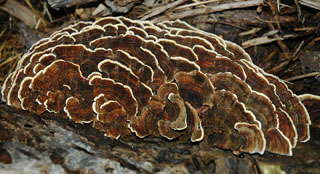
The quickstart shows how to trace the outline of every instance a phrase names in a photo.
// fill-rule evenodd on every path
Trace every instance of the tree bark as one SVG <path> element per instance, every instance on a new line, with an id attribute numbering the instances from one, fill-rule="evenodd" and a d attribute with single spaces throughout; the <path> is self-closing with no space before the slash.
<path id="1" fill-rule="evenodd" d="M 197 143 L 176 144 L 174 141 L 167 141 L 163 139 L 127 137 L 119 140 L 111 139 L 106 137 L 100 132 L 92 128 L 90 124 L 84 125 L 76 124 L 50 113 L 46 113 L 40 116 L 24 111 L 15 109 L 4 104 L 0 104 L 0 173 L 31 173 L 35 174 L 40 173 L 116 173 L 247 173 L 319 173 L 320 159 L 320 129 L 316 127 L 311 127 L 312 139 L 306 143 L 298 143 L 297 147 L 293 150 L 293 156 L 289 157 L 266 153 L 262 156 L 257 155 L 243 154 L 239 156 L 232 155 L 232 152 L 214 148 L 207 150 L 202 150 Z"/>

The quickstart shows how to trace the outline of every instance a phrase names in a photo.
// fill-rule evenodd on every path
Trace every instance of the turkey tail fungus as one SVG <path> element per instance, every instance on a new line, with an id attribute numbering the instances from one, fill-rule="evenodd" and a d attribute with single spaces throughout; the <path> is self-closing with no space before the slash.
<path id="1" fill-rule="evenodd" d="M 145 21 L 136 21 L 121 17 L 107 17 L 94 22 L 79 22 L 54 33 L 48 38 L 43 39 L 34 44 L 26 54 L 21 58 L 15 71 L 8 76 L 1 91 L 3 101 L 12 106 L 33 112 L 39 115 L 45 112 L 52 112 L 59 116 L 67 118 L 76 123 L 90 123 L 95 128 L 103 132 L 107 137 L 118 138 L 135 135 L 140 138 L 150 136 L 162 138 L 183 143 L 186 138 L 204 148 L 217 147 L 223 149 L 230 149 L 234 154 L 247 153 L 257 153 L 262 155 L 266 151 L 278 154 L 292 156 L 292 150 L 298 142 L 307 142 L 310 137 L 309 127 L 311 123 L 308 112 L 302 102 L 312 108 L 311 96 L 301 96 L 300 100 L 286 85 L 283 81 L 253 64 L 249 55 L 239 46 L 210 33 L 203 32 L 181 21 L 164 22 L 156 24 Z"/>

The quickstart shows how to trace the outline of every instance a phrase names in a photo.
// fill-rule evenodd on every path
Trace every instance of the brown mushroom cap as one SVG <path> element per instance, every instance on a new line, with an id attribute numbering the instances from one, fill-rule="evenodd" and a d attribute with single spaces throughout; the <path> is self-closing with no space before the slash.
<path id="1" fill-rule="evenodd" d="M 301 101 L 308 111 L 309 115 L 310 115 L 310 119 L 313 127 L 317 127 L 320 128 L 320 97 L 315 95 L 309 94 L 298 95 L 300 101 Z"/>
<path id="2" fill-rule="evenodd" d="M 198 71 L 193 71 L 188 73 L 186 72 L 180 72 L 176 73 L 175 78 L 176 81 L 181 95 L 184 100 L 187 101 L 195 106 L 199 107 L 205 105 L 209 106 L 211 108 L 213 104 L 212 103 L 214 91 L 214 88 L 210 81 L 206 75 Z"/>
<path id="3" fill-rule="evenodd" d="M 187 102 L 185 103 L 187 107 L 189 112 L 188 112 L 191 118 L 191 125 L 192 125 L 191 129 L 192 133 L 191 134 L 191 138 L 190 138 L 192 142 L 197 142 L 202 140 L 204 136 L 204 129 L 203 129 L 200 117 L 198 116 L 198 112 L 196 110 L 190 103 Z"/>
<path id="4" fill-rule="evenodd" d="M 299 129 L 305 129 L 301 131 L 307 135 L 300 135 L 299 141 L 303 141 L 303 139 L 308 139 L 308 130 L 309 124 L 306 116 L 306 112 L 301 105 L 296 102 L 296 97 L 288 101 L 293 101 L 293 103 L 289 102 L 282 104 L 278 97 L 278 93 L 288 91 L 288 89 L 284 90 L 272 87 L 273 83 L 274 82 L 270 81 L 271 85 L 269 85 L 269 78 L 266 82 L 259 74 L 263 73 L 265 75 L 264 71 L 253 65 L 250 64 L 251 59 L 249 55 L 239 46 L 233 43 L 226 41 L 221 41 L 225 44 L 216 44 L 222 40 L 216 39 L 220 37 L 212 36 L 206 39 L 213 45 L 217 45 L 215 48 L 216 52 L 229 57 L 226 51 L 227 49 L 233 54 L 230 58 L 242 65 L 242 67 L 246 69 L 245 71 L 249 73 L 249 78 L 247 82 L 250 86 L 253 85 L 252 87 L 256 90 L 265 94 L 268 93 L 271 100 L 277 107 L 277 112 L 281 113 L 280 109 L 284 109 L 286 113 L 282 115 L 282 121 L 285 122 L 283 125 L 280 125 L 280 129 L 282 129 L 286 134 L 286 136 L 289 136 L 292 144 L 295 144 L 295 136 L 296 136 L 294 132 L 295 126 L 302 127 Z M 175 28 L 189 30 L 187 31 L 182 30 L 180 31 L 174 31 L 174 33 L 186 34 L 196 36 L 202 36 L 202 38 L 206 38 L 209 34 L 203 34 L 203 32 L 198 32 L 197 29 L 184 25 L 172 25 L 176 22 L 165 22 L 162 24 L 158 24 L 169 31 L 175 30 Z M 301 121 L 296 121 L 294 127 L 292 122 L 294 122 L 290 114 L 285 114 L 288 112 L 294 112 L 288 109 L 294 103 L 297 107 L 297 112 L 301 114 Z M 256 84 L 260 84 L 262 86 L 266 86 L 266 89 L 262 89 L 261 87 L 256 86 Z M 253 73 L 249 71 L 254 71 L 255 76 L 252 76 Z M 254 82 L 254 79 L 257 79 L 258 82 Z M 247 62 L 245 63 L 241 60 L 246 60 Z M 275 90 L 280 91 L 275 93 Z M 291 129 L 288 131 L 286 130 Z M 192 30 L 192 32 L 189 31 Z"/>
<path id="5" fill-rule="evenodd" d="M 108 78 L 102 78 L 101 75 L 95 75 L 90 77 L 89 84 L 94 87 L 93 88 L 93 93 L 94 97 L 96 97 L 102 94 L 107 101 L 111 100 L 119 103 L 121 107 L 125 108 L 125 110 L 127 114 L 129 119 L 133 117 L 137 114 L 138 110 L 137 102 L 132 91 L 130 87 L 118 82 L 116 82 L 112 79 Z"/>
<path id="6" fill-rule="evenodd" d="M 127 119 L 127 113 L 125 109 L 118 101 L 114 100 L 108 100 L 103 93 L 94 98 L 95 101 L 92 106 L 93 110 L 97 115 L 97 121 L 101 122 L 103 124 L 105 123 L 104 129 L 106 130 L 105 132 L 106 136 L 115 138 L 119 138 L 121 134 L 121 132 L 120 128 L 124 129 L 128 126 L 126 121 Z"/>
<path id="7" fill-rule="evenodd" d="M 182 133 L 177 132 L 173 130 L 172 129 L 170 125 L 171 125 L 171 122 L 168 120 L 159 120 L 157 125 L 159 129 L 159 133 L 162 134 L 160 135 L 168 139 L 169 140 L 175 139 L 176 138 L 182 135 L 180 134 Z"/>
<path id="8" fill-rule="evenodd" d="M 7 102 L 7 99 L 10 88 L 8 87 L 11 86 L 13 73 L 10 73 L 4 82 L 1 90 L 2 101 Z"/>
<path id="9" fill-rule="evenodd" d="M 140 138 L 151 136 L 162 138 L 183 143 L 187 141 L 199 142 L 200 146 L 206 148 L 218 147 L 224 149 L 231 149 L 236 155 L 243 152 L 262 154 L 266 151 L 284 155 L 292 155 L 292 150 L 298 142 L 306 142 L 310 137 L 309 127 L 311 122 L 306 108 L 314 107 L 316 100 L 305 97 L 298 97 L 290 91 L 282 80 L 265 72 L 253 63 L 249 55 L 239 45 L 224 40 L 216 35 L 199 30 L 182 21 L 167 21 L 156 24 L 146 21 L 133 20 L 122 17 L 106 17 L 94 22 L 80 22 L 55 32 L 48 38 L 42 39 L 32 46 L 29 51 L 22 56 L 15 71 L 11 73 L 5 81 L 1 90 L 2 100 L 12 106 L 33 112 L 39 115 L 45 112 L 52 112 L 61 117 L 68 118 L 77 123 L 85 123 L 92 122 L 93 127 L 105 133 L 107 137 L 117 138 L 134 134 Z"/>
<path id="10" fill-rule="evenodd" d="M 157 94 L 159 97 L 164 99 L 167 98 L 170 93 L 177 94 L 179 93 L 179 89 L 176 83 L 166 83 L 162 85 L 161 85 L 158 90 L 157 93 Z"/>
<path id="11" fill-rule="evenodd" d="M 175 120 L 170 123 L 170 128 L 174 130 L 182 130 L 187 128 L 187 114 L 185 105 L 183 100 L 178 94 L 170 93 L 168 97 L 169 101 L 173 104 L 176 104 L 178 106 L 179 110 L 179 114 Z"/>
<path id="12" fill-rule="evenodd" d="M 306 109 L 295 94 L 294 95 L 290 89 L 288 89 L 287 85 L 283 82 L 277 77 L 269 74 L 264 74 L 270 83 L 277 85 L 276 92 L 283 104 L 285 104 L 285 110 L 288 114 L 288 115 L 294 124 L 296 128 L 298 135 L 298 141 L 300 141 L 304 142 L 309 140 L 310 138 L 309 126 L 311 123 L 308 113 Z"/>
<path id="13" fill-rule="evenodd" d="M 266 141 L 263 135 L 261 139 L 261 134 L 264 135 L 263 131 L 261 129 L 261 125 L 259 121 L 255 117 L 252 112 L 248 111 L 243 103 L 239 102 L 236 96 L 228 91 L 223 90 L 219 91 L 216 91 L 213 97 L 214 107 L 207 112 L 202 118 L 203 127 L 207 127 L 204 131 L 204 138 L 203 147 L 209 147 L 213 145 L 225 149 L 230 149 L 236 154 L 243 152 L 248 152 L 253 153 L 257 152 L 262 154 L 265 150 L 265 146 L 261 146 L 262 142 Z M 260 134 L 254 136 L 258 136 L 259 141 L 249 142 L 252 139 L 257 139 L 255 138 L 251 138 L 252 135 L 248 134 L 245 130 L 241 129 L 237 129 L 236 123 L 247 123 L 251 125 L 251 129 L 256 129 L 252 131 Z M 260 151 L 257 150 L 257 146 L 259 147 Z M 247 147 L 251 149 L 243 148 Z"/>
<path id="14" fill-rule="evenodd" d="M 265 150 L 266 146 L 266 139 L 265 139 L 263 131 L 259 128 L 257 124 L 251 124 L 244 122 L 237 122 L 235 125 L 235 129 L 241 133 L 239 134 L 243 136 L 245 140 L 243 142 L 245 143 L 238 149 L 242 152 L 255 153 L 263 154 Z"/>

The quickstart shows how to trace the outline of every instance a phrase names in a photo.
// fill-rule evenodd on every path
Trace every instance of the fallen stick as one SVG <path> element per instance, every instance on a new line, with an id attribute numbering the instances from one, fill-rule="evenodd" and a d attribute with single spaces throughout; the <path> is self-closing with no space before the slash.
<path id="1" fill-rule="evenodd" d="M 284 80 L 287 81 L 288 81 L 288 82 L 297 80 L 306 78 L 316 76 L 320 76 L 320 72 L 314 72 L 306 74 L 295 76 Z"/>
<path id="2" fill-rule="evenodd" d="M 248 0 L 250 1 L 231 2 L 233 3 L 222 4 L 210 7 L 196 9 L 194 10 L 190 10 L 179 13 L 170 13 L 153 19 L 152 22 L 157 23 L 163 21 L 180 19 L 182 18 L 195 16 L 205 14 L 227 10 L 233 9 L 250 7 L 255 6 L 261 5 L 263 4 L 263 0 Z"/>
<path id="3" fill-rule="evenodd" d="M 3 5 L 0 5 L 0 10 L 6 11 L 6 12 L 22 21 L 31 28 L 35 28 L 35 25 L 36 27 L 38 21 L 40 18 L 35 14 L 27 7 L 17 1 L 13 0 L 8 0 L 10 1 L 6 1 Z"/>
<path id="4" fill-rule="evenodd" d="M 141 20 L 145 20 L 155 16 L 167 10 L 168 9 L 170 9 L 175 7 L 181 4 L 182 4 L 188 0 L 179 0 L 177 1 L 164 6 L 159 7 L 151 13 L 141 18 Z"/>

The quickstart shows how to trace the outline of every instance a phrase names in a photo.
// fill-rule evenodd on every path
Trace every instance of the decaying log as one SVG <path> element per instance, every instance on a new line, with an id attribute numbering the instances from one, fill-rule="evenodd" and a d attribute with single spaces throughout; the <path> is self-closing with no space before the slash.
<path id="1" fill-rule="evenodd" d="M 104 137 L 102 133 L 88 125 L 75 124 L 48 113 L 44 114 L 40 117 L 34 114 L 12 108 L 0 103 L 0 173 L 14 173 L 22 171 L 32 173 L 118 173 L 228 173 L 309 173 L 314 173 L 319 172 L 320 161 L 319 128 L 311 127 L 311 141 L 304 144 L 298 144 L 293 151 L 295 157 L 290 157 L 266 153 L 262 156 L 245 154 L 240 156 L 235 156 L 229 151 L 225 151 L 218 149 L 212 149 L 209 151 L 199 150 L 198 146 L 193 144 L 177 145 L 173 142 L 169 143 L 165 143 L 161 140 L 150 139 L 146 141 L 135 139 L 129 141 L 114 140 L 110 138 Z"/>

